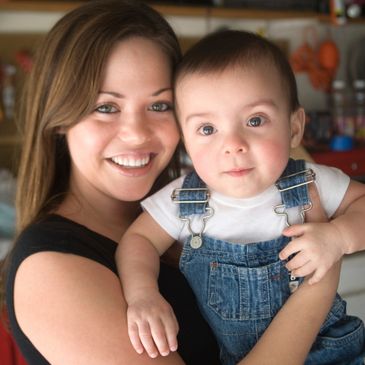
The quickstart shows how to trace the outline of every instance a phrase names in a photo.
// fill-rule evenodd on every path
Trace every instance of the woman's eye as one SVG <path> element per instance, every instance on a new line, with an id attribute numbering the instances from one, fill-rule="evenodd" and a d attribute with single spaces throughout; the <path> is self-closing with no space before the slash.
<path id="1" fill-rule="evenodd" d="M 201 127 L 200 127 L 198 131 L 199 131 L 200 134 L 205 135 L 207 136 L 212 134 L 216 131 L 214 127 L 210 125 L 205 125 Z"/>
<path id="2" fill-rule="evenodd" d="M 119 110 L 114 106 L 109 104 L 102 104 L 96 108 L 96 111 L 100 113 L 115 113 Z"/>
<path id="3" fill-rule="evenodd" d="M 171 104 L 163 102 L 159 102 L 151 105 L 150 110 L 156 112 L 163 112 L 171 110 L 172 108 Z"/>
<path id="4" fill-rule="evenodd" d="M 255 117 L 250 118 L 247 123 L 248 126 L 252 127 L 256 127 L 260 126 L 265 123 L 265 119 L 263 117 L 259 116 L 255 116 Z"/>

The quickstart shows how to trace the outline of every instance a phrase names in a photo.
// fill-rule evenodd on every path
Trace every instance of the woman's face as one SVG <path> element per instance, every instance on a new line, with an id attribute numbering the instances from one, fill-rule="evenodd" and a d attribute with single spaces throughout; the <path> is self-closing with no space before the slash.
<path id="1" fill-rule="evenodd" d="M 148 193 L 157 177 L 167 165 L 173 154 L 179 139 L 179 135 L 172 109 L 173 101 L 171 79 L 171 67 L 168 58 L 156 43 L 141 37 L 134 37 L 118 43 L 111 52 L 106 64 L 98 97 L 93 112 L 66 132 L 72 162 L 71 187 L 76 184 L 78 190 L 96 191 L 122 201 L 133 201 L 141 199 Z"/>

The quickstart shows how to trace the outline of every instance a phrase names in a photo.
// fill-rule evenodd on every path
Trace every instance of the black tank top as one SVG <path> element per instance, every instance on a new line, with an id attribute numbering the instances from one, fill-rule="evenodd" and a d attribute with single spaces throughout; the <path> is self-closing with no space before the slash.
<path id="1" fill-rule="evenodd" d="M 108 268 L 117 276 L 117 270 L 114 258 L 117 243 L 85 227 L 58 215 L 49 215 L 46 219 L 30 226 L 18 237 L 10 262 L 6 285 L 6 300 L 10 327 L 15 340 L 29 365 L 49 365 L 48 361 L 40 354 L 20 328 L 15 315 L 13 298 L 15 277 L 17 270 L 24 259 L 35 253 L 46 251 L 51 251 L 75 254 L 95 261 Z M 178 338 L 179 346 L 179 353 L 188 365 L 219 364 L 217 346 L 208 326 L 201 316 L 190 288 L 181 273 L 176 269 L 161 263 L 159 283 L 161 292 L 173 307 L 180 326 Z"/>

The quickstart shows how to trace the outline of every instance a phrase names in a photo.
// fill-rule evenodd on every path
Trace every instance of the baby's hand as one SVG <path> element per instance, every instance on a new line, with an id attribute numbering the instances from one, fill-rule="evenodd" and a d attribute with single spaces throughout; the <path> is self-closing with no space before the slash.
<path id="1" fill-rule="evenodd" d="M 344 254 L 344 242 L 334 223 L 329 222 L 327 223 L 306 223 L 291 226 L 283 230 L 283 235 L 293 238 L 284 249 L 280 252 L 279 256 L 281 260 L 286 260 L 293 254 L 297 254 L 286 264 L 286 268 L 290 271 L 293 276 L 302 277 L 313 274 L 307 283 L 312 284 L 319 282 L 324 277 L 326 273 Z"/>
<path id="2" fill-rule="evenodd" d="M 127 310 L 128 332 L 132 345 L 137 353 L 141 354 L 145 350 L 151 358 L 157 357 L 159 353 L 163 356 L 167 356 L 171 351 L 177 351 L 177 343 L 178 323 L 174 314 L 173 310 L 167 301 L 156 291 L 149 291 L 144 294 L 143 298 L 134 299 L 129 305 Z"/>

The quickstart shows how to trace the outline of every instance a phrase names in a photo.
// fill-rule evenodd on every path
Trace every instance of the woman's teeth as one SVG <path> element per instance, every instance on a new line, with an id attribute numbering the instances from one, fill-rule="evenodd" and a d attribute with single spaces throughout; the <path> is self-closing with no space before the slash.
<path id="1" fill-rule="evenodd" d="M 142 167 L 148 164 L 150 160 L 150 156 L 148 155 L 142 158 L 137 158 L 129 156 L 130 157 L 124 157 L 120 156 L 112 157 L 111 160 L 115 163 L 121 166 L 131 168 Z"/>

